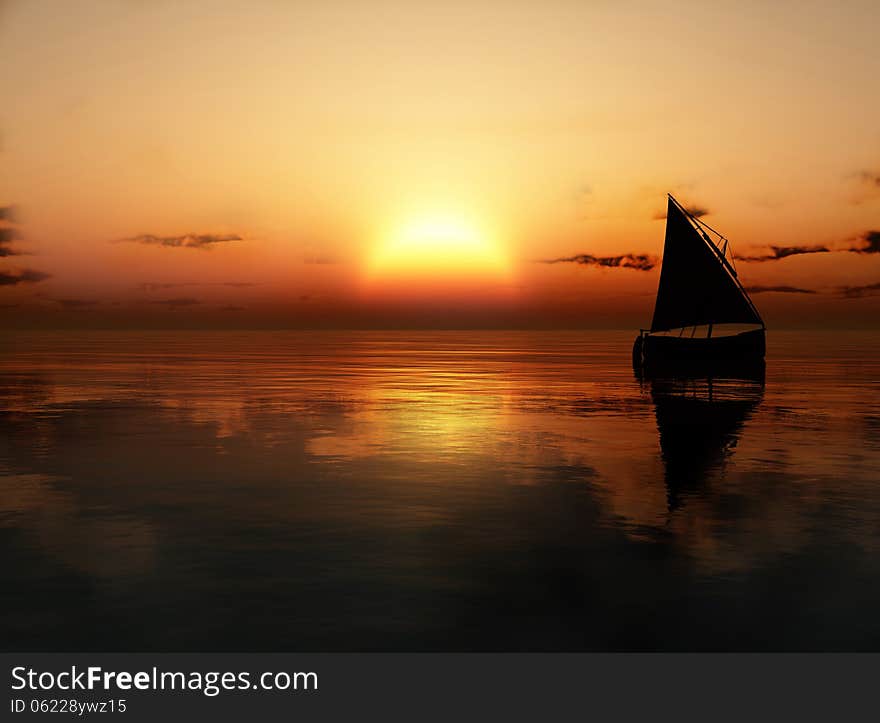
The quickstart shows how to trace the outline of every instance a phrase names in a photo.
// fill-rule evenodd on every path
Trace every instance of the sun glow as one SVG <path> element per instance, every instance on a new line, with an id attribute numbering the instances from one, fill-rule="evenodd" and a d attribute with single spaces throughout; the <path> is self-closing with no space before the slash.
<path id="1" fill-rule="evenodd" d="M 368 277 L 372 279 L 452 279 L 466 277 L 507 277 L 510 272 L 510 261 L 503 248 L 485 231 L 467 220 L 447 215 L 436 215 L 418 218 L 401 225 L 386 235 L 384 240 L 374 249 L 367 266 Z"/>

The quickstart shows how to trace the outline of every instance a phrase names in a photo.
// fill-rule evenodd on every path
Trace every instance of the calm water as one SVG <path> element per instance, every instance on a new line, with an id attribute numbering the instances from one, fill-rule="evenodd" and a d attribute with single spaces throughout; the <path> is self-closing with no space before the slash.
<path id="1" fill-rule="evenodd" d="M 880 340 L 865 333 L 770 333 L 766 380 L 687 380 L 639 384 L 630 367 L 631 333 L 173 333 L 22 333 L 0 337 L 0 547 L 4 568 L 0 599 L 0 646 L 7 649 L 339 650 L 880 649 Z"/>

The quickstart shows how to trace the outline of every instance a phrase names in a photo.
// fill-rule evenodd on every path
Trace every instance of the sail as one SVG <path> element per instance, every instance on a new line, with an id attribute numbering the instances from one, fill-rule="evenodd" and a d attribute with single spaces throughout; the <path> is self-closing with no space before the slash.
<path id="1" fill-rule="evenodd" d="M 745 292 L 724 264 L 715 249 L 703 238 L 671 196 L 668 205 L 666 232 L 662 268 L 651 328 L 652 332 L 697 325 L 728 323 L 764 324 Z"/>

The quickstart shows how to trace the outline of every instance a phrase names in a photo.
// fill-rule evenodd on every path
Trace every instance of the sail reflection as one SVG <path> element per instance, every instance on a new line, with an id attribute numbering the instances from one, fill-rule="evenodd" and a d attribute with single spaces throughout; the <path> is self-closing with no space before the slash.
<path id="1" fill-rule="evenodd" d="M 692 370 L 684 375 L 651 377 L 645 381 L 654 405 L 664 471 L 668 509 L 674 511 L 683 505 L 689 495 L 696 493 L 723 470 L 736 447 L 745 424 L 762 401 L 764 390 L 764 371 L 761 365 L 755 368 L 702 371 Z"/>

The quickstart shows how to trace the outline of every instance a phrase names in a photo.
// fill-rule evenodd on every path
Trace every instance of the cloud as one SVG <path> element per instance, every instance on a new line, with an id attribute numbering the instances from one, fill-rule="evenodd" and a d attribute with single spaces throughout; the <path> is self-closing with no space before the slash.
<path id="1" fill-rule="evenodd" d="M 847 249 L 852 252 L 863 254 L 871 254 L 880 253 L 880 230 L 871 230 L 864 233 L 860 238 L 860 240 L 863 245 Z"/>
<path id="2" fill-rule="evenodd" d="M 829 253 L 830 249 L 825 246 L 816 245 L 810 246 L 776 246 L 770 245 L 771 253 L 767 254 L 750 256 L 743 256 L 737 255 L 736 260 L 747 262 L 762 262 L 782 260 L 791 256 L 821 253 Z"/>
<path id="3" fill-rule="evenodd" d="M 45 272 L 29 269 L 25 269 L 18 272 L 10 272 L 0 271 L 0 286 L 6 286 L 15 285 L 23 283 L 36 283 L 42 281 L 51 277 L 51 275 Z"/>
<path id="4" fill-rule="evenodd" d="M 195 298 L 189 297 L 177 297 L 175 298 L 157 300 L 152 300 L 147 303 L 165 306 L 172 309 L 180 308 L 197 305 L 201 303 L 201 301 Z"/>
<path id="5" fill-rule="evenodd" d="M 9 244 L 20 239 L 20 237 L 14 228 L 4 227 L 0 227 L 0 257 L 5 257 L 21 255 L 19 251 L 9 248 Z"/>
<path id="6" fill-rule="evenodd" d="M 837 244 L 833 250 L 825 245 L 770 246 L 771 253 L 747 256 L 736 256 L 737 261 L 752 262 L 778 261 L 792 256 L 819 253 L 829 253 L 833 251 L 847 251 L 862 254 L 880 254 L 880 230 L 869 230 L 856 237 L 856 245 L 841 249 Z M 852 236 L 847 243 L 852 243 Z"/>
<path id="7" fill-rule="evenodd" d="M 61 299 L 53 299 L 51 300 L 57 303 L 66 310 L 79 310 L 89 308 L 101 303 L 100 301 L 71 298 L 65 298 Z"/>
<path id="8" fill-rule="evenodd" d="M 199 286 L 217 286 L 237 288 L 246 288 L 258 286 L 260 282 L 242 281 L 212 282 L 145 282 L 138 284 L 138 288 L 144 291 L 151 292 L 176 288 Z"/>
<path id="9" fill-rule="evenodd" d="M 0 206 L 0 221 L 6 221 L 12 223 L 16 223 L 19 215 L 18 207 L 14 205 L 10 205 L 8 206 Z"/>
<path id="10" fill-rule="evenodd" d="M 242 306 L 230 305 L 225 306 L 221 306 L 219 310 L 223 312 L 237 312 L 246 310 L 246 307 Z"/>
<path id="11" fill-rule="evenodd" d="M 337 259 L 331 256 L 319 254 L 317 255 L 310 255 L 303 258 L 303 264 L 320 265 L 330 265 L 340 263 Z"/>
<path id="12" fill-rule="evenodd" d="M 657 258 L 644 254 L 625 254 L 617 256 L 596 256 L 584 253 L 572 256 L 541 260 L 538 262 L 547 264 L 566 263 L 573 263 L 590 266 L 596 266 L 606 268 L 630 268 L 643 271 L 649 271 L 657 265 Z"/>
<path id="13" fill-rule="evenodd" d="M 699 206 L 686 207 L 686 209 L 694 218 L 700 218 L 710 214 L 710 212 L 707 208 Z M 665 210 L 654 213 L 652 218 L 655 220 L 663 220 L 667 218 L 667 214 Z"/>
<path id="14" fill-rule="evenodd" d="M 582 184 L 572 192 L 572 200 L 575 205 L 576 210 L 589 206 L 594 202 L 594 191 L 592 186 L 588 184 Z"/>
<path id="15" fill-rule="evenodd" d="M 814 290 L 784 285 L 778 286 L 758 286 L 745 287 L 747 292 L 752 294 L 767 293 L 781 293 L 804 294 L 813 294 L 818 293 Z"/>
<path id="16" fill-rule="evenodd" d="M 177 283 L 179 282 L 144 282 L 139 284 L 138 283 L 138 288 L 144 291 L 150 292 L 175 288 L 179 288 L 185 286 L 191 286 L 195 284 L 191 282 Z"/>
<path id="17" fill-rule="evenodd" d="M 880 192 L 880 172 L 863 170 L 857 173 L 856 177 L 860 183 L 866 186 L 875 188 Z"/>
<path id="18" fill-rule="evenodd" d="M 860 298 L 877 295 L 880 291 L 880 282 L 871 284 L 859 286 L 844 286 L 839 288 L 839 292 L 846 298 Z"/>
<path id="19" fill-rule="evenodd" d="M 117 242 L 129 242 L 150 245 L 155 245 L 176 248 L 192 248 L 209 249 L 215 244 L 245 240 L 239 234 L 194 234 L 190 233 L 178 236 L 159 236 L 151 234 L 141 234 L 133 237 L 118 239 Z"/>
<path id="20" fill-rule="evenodd" d="M 785 196 L 779 194 L 763 193 L 763 194 L 753 196 L 751 200 L 754 205 L 760 208 L 767 209 L 776 209 L 786 204 Z"/>
<path id="21" fill-rule="evenodd" d="M 847 176 L 853 183 L 853 193 L 850 200 L 852 204 L 859 205 L 867 201 L 872 201 L 880 196 L 880 171 L 876 170 L 861 170 Z"/>

